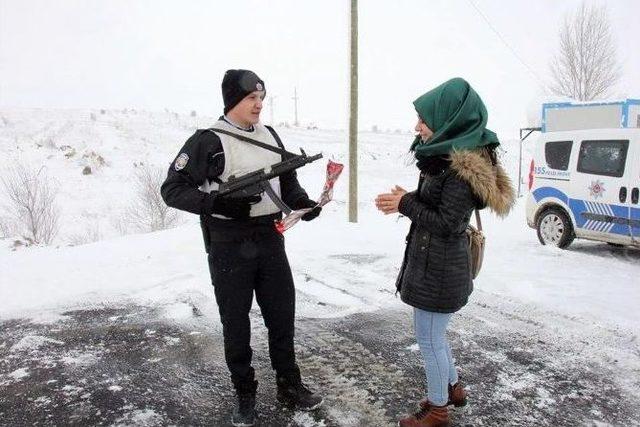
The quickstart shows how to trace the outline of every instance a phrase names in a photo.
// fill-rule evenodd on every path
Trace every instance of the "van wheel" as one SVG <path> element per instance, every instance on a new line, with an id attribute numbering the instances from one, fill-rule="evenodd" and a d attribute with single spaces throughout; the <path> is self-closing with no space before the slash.
<path id="1" fill-rule="evenodd" d="M 537 235 L 540 242 L 544 245 L 550 245 L 562 248 L 568 247 L 575 238 L 575 234 L 570 220 L 566 214 L 561 210 L 556 208 L 549 208 L 542 213 L 538 218 L 537 225 Z"/>

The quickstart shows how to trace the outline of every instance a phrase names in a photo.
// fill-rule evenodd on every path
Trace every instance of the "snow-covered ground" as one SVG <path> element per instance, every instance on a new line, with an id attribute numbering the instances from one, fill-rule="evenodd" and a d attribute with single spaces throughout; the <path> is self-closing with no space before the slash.
<path id="1" fill-rule="evenodd" d="M 183 214 L 183 225 L 170 230 L 146 234 L 119 236 L 127 227 L 117 226 L 126 220 L 126 209 L 134 197 L 133 176 L 141 163 L 165 168 L 194 129 L 213 123 L 213 118 L 180 116 L 171 112 L 62 110 L 0 110 L 0 156 L 3 172 L 16 162 L 39 167 L 43 166 L 60 190 L 57 203 L 61 210 L 61 231 L 53 246 L 10 251 L 12 239 L 2 240 L 0 297 L 3 301 L 2 318 L 59 309 L 70 305 L 129 299 L 161 302 L 212 295 L 196 215 Z M 391 295 L 408 225 L 407 219 L 380 215 L 373 206 L 373 197 L 397 184 L 411 189 L 417 179 L 407 151 L 411 135 L 361 133 L 359 152 L 359 223 L 347 222 L 347 168 L 337 185 L 335 198 L 316 222 L 299 224 L 287 233 L 287 245 L 301 298 L 300 316 L 342 315 L 398 303 Z M 525 225 L 523 197 L 510 217 L 503 221 L 483 212 L 488 244 L 485 264 L 475 286 L 478 290 L 515 299 L 548 310 L 627 330 L 637 335 L 640 330 L 640 311 L 635 307 L 640 299 L 640 256 L 636 250 L 613 248 L 603 244 L 577 241 L 568 252 L 539 245 L 534 232 Z M 324 156 L 347 164 L 347 133 L 342 131 L 278 129 L 290 150 L 302 147 L 309 153 L 323 152 Z M 325 164 L 322 160 L 299 170 L 300 179 L 312 197 L 321 191 Z M 505 142 L 503 160 L 512 176 L 517 177 L 517 142 Z M 70 241 L 97 229 L 100 242 L 70 247 Z M 86 165 L 93 167 L 92 175 L 81 174 Z M 321 299 L 326 305 L 315 304 Z M 104 163 L 95 160 L 100 155 Z"/>
<path id="2" fill-rule="evenodd" d="M 212 320 L 218 317 L 196 215 L 183 214 L 180 227 L 147 234 L 127 234 L 125 211 L 134 196 L 133 175 L 141 163 L 166 168 L 195 128 L 213 124 L 214 118 L 180 116 L 170 112 L 13 110 L 0 112 L 0 165 L 5 172 L 15 162 L 42 167 L 61 189 L 57 203 L 62 210 L 61 232 L 52 247 L 13 248 L 13 238 L 0 239 L 0 320 L 27 318 L 36 323 L 56 322 L 69 309 L 134 304 L 159 307 L 166 318 L 176 320 L 190 316 L 192 305 Z M 640 251 L 591 242 L 575 241 L 568 251 L 539 245 L 534 231 L 526 226 L 523 197 L 505 221 L 483 211 L 483 223 L 488 241 L 483 269 L 475 284 L 473 315 L 482 320 L 484 305 L 518 307 L 519 316 L 503 317 L 505 331 L 517 329 L 523 313 L 535 323 L 543 336 L 555 336 L 570 347 L 571 340 L 592 341 L 595 348 L 585 358 L 598 363 L 608 350 L 609 338 L 616 343 L 620 376 L 639 374 L 640 364 L 636 342 L 640 333 Z M 334 318 L 356 313 L 403 307 L 394 294 L 394 284 L 409 224 L 405 218 L 381 215 L 375 210 L 373 198 L 396 184 L 412 189 L 418 177 L 407 153 L 412 134 L 361 133 L 359 137 L 359 217 L 357 225 L 347 222 L 347 168 L 337 184 L 333 202 L 326 206 L 320 218 L 310 223 L 300 223 L 286 233 L 287 247 L 297 287 L 299 318 Z M 277 129 L 290 151 L 302 146 L 308 154 L 322 152 L 325 157 L 347 164 L 347 133 L 343 131 L 292 129 Z M 324 159 L 299 170 L 299 179 L 312 197 L 319 194 L 324 178 Z M 518 143 L 503 136 L 503 161 L 516 182 Z M 93 174 L 82 175 L 83 167 L 92 166 Z M 97 242 L 72 246 L 83 238 Z M 497 320 L 487 311 L 487 325 Z M 2 194 L 0 206 L 7 200 Z"/>

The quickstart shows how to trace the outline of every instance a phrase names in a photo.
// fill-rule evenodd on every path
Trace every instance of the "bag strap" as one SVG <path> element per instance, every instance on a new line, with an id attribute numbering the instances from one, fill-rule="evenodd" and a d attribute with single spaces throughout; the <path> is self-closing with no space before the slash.
<path id="1" fill-rule="evenodd" d="M 482 225 L 479 210 L 476 209 L 475 212 L 475 214 L 477 226 L 478 231 L 482 231 Z"/>
<path id="2" fill-rule="evenodd" d="M 213 132 L 217 132 L 228 135 L 240 140 L 262 148 L 279 154 L 287 157 L 294 156 L 298 156 L 295 154 L 287 151 L 279 147 L 275 147 L 260 141 L 241 135 L 225 130 L 217 128 L 210 128 L 206 130 Z"/>

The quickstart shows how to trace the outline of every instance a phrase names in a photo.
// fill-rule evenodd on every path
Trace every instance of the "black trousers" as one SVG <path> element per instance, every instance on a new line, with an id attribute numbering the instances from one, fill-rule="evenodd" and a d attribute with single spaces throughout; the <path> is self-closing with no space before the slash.
<path id="1" fill-rule="evenodd" d="M 239 241 L 212 242 L 209 251 L 209 264 L 212 281 L 223 327 L 225 357 L 235 389 L 239 392 L 250 392 L 255 390 L 254 370 L 251 366 L 252 352 L 250 344 L 250 325 L 249 314 L 252 304 L 254 292 L 268 331 L 269 352 L 272 366 L 278 375 L 287 375 L 298 370 L 295 359 L 293 340 L 294 334 L 295 290 L 290 267 L 285 253 L 284 238 L 274 230 L 256 233 Z"/>

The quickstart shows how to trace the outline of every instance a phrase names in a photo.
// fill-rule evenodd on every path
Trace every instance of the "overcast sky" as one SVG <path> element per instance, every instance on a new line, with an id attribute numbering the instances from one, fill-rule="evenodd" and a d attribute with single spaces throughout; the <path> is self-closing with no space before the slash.
<path id="1" fill-rule="evenodd" d="M 218 115 L 223 108 L 219 85 L 226 68 L 246 68 L 254 70 L 266 83 L 268 95 L 274 95 L 274 121 L 293 121 L 293 92 L 297 86 L 299 118 L 303 123 L 314 122 L 323 127 L 347 128 L 349 0 L 196 1 L 160 0 L 0 0 L 0 108 L 29 107 L 58 108 L 138 108 Z M 469 80 L 486 102 L 489 110 L 489 125 L 503 138 L 517 138 L 517 128 L 527 125 L 527 111 L 542 100 L 544 82 L 548 80 L 548 62 L 556 48 L 559 28 L 566 13 L 576 9 L 581 0 L 400 0 L 396 1 L 360 0 L 360 128 L 411 129 L 415 121 L 412 99 L 447 79 L 458 75 Z M 594 1 L 598 4 L 607 4 L 624 76 L 613 96 L 640 98 L 640 56 L 638 52 L 640 0 Z M 510 48 L 497 36 L 473 5 L 480 9 Z M 263 122 L 270 119 L 269 106 L 264 107 Z"/>

